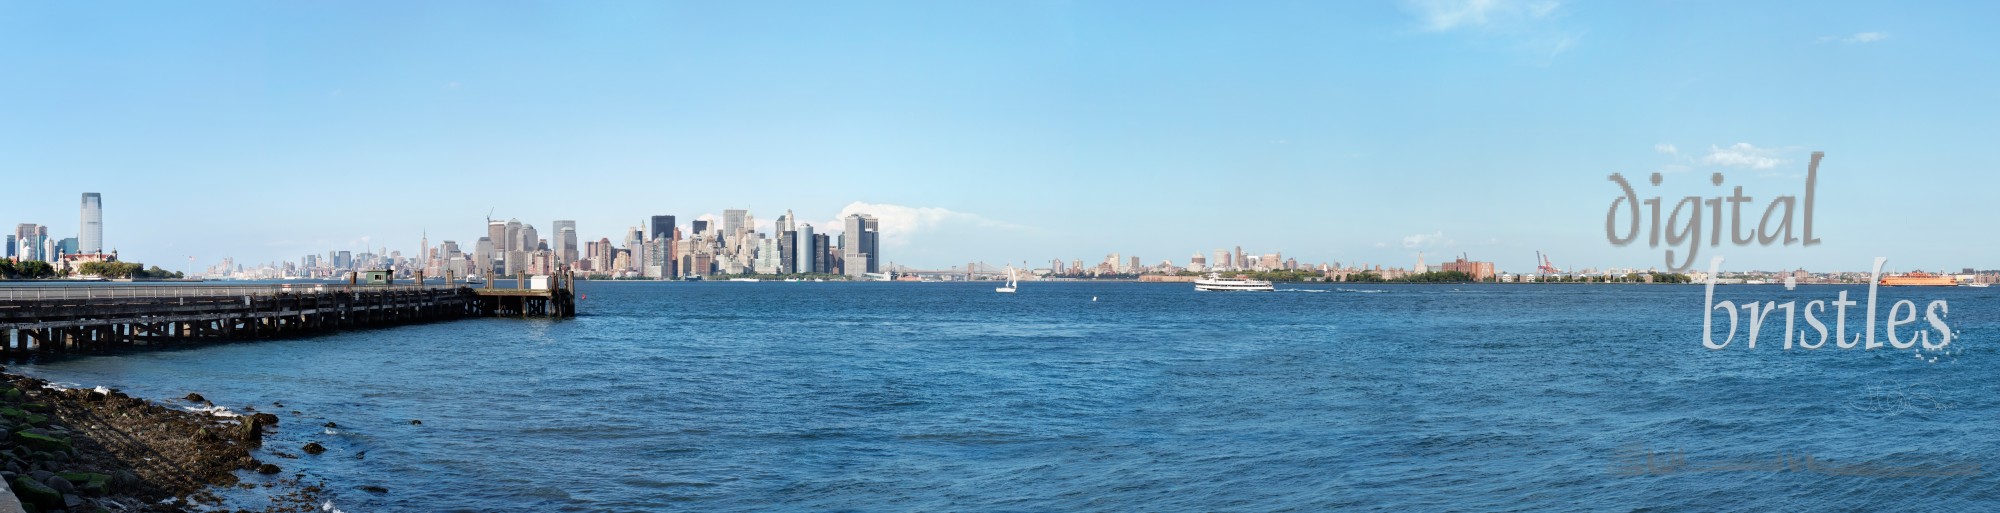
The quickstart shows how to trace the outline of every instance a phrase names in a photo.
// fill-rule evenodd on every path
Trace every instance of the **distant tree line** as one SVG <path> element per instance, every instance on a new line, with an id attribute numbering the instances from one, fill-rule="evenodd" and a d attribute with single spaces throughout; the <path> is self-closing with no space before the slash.
<path id="1" fill-rule="evenodd" d="M 77 273 L 82 275 L 109 278 L 155 279 L 167 279 L 182 278 L 183 274 L 179 272 L 168 271 L 156 266 L 149 268 L 140 263 L 114 262 L 86 262 L 78 266 Z"/>
<path id="2" fill-rule="evenodd" d="M 96 276 L 105 278 L 132 279 L 160 279 L 183 278 L 183 273 L 164 270 L 156 266 L 148 268 L 139 263 L 115 262 L 88 262 L 81 264 L 74 269 L 59 269 L 46 262 L 36 261 L 19 261 L 0 260 L 0 278 L 9 279 L 47 279 L 73 275 Z"/>
<path id="3" fill-rule="evenodd" d="M 18 262 L 7 260 L 0 260 L 0 276 L 9 279 L 42 279 L 55 277 L 58 273 L 51 265 L 45 262 L 31 260 Z"/>

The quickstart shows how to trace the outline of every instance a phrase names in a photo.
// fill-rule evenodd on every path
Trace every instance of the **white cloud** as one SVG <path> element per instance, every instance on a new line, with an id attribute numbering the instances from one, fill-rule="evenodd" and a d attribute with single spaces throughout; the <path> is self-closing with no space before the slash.
<path id="1" fill-rule="evenodd" d="M 1782 163 L 1782 159 L 1776 157 L 1778 150 L 1768 148 L 1759 148 L 1747 143 L 1738 143 L 1725 148 L 1711 146 L 1711 152 L 1702 159 L 1703 164 L 1754 169 L 1771 169 Z"/>
<path id="2" fill-rule="evenodd" d="M 955 225 L 1003 229 L 1020 229 L 1020 226 L 988 219 L 978 215 L 934 207 L 914 207 L 891 204 L 873 204 L 857 201 L 847 205 L 831 220 L 819 225 L 821 232 L 831 232 L 844 230 L 844 219 L 851 214 L 865 214 L 874 216 L 879 222 L 881 243 L 886 246 L 896 247 L 905 246 L 917 235 Z"/>
<path id="3" fill-rule="evenodd" d="M 1444 238 L 1444 234 L 1440 231 L 1429 234 L 1414 234 L 1403 237 L 1401 243 L 1404 248 L 1424 248 L 1441 245 L 1450 245 L 1454 242 Z"/>
<path id="4" fill-rule="evenodd" d="M 1563 16 L 1560 0 L 1403 0 L 1404 9 L 1414 16 L 1424 32 L 1467 32 L 1472 43 L 1480 47 L 1516 54 L 1531 64 L 1544 67 L 1550 66 L 1558 56 L 1574 48 L 1586 31 L 1561 26 L 1559 21 Z"/>
<path id="5" fill-rule="evenodd" d="M 1556 0 L 1519 1 L 1515 0 L 1405 0 L 1406 8 L 1415 12 L 1426 29 L 1433 31 L 1447 31 L 1466 27 L 1477 28 L 1519 20 L 1534 20 L 1547 18 L 1555 14 L 1561 3 Z"/>
<path id="6" fill-rule="evenodd" d="M 1827 43 L 1837 41 L 1844 43 L 1855 44 L 1861 44 L 1877 42 L 1889 38 L 1889 34 L 1882 32 L 1871 32 L 1856 33 L 1848 36 L 1823 36 L 1817 39 L 1818 43 Z"/>
<path id="7" fill-rule="evenodd" d="M 1655 152 L 1671 155 L 1678 155 L 1678 150 L 1675 145 L 1667 143 L 1659 143 L 1654 146 Z"/>

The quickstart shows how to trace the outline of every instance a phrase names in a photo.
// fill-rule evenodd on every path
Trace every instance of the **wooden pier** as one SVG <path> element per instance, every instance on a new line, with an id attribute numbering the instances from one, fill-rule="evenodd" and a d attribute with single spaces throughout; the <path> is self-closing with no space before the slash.
<path id="1" fill-rule="evenodd" d="M 565 318 L 574 316 L 576 311 L 567 279 L 561 279 L 561 286 L 544 289 L 477 289 L 453 286 L 300 284 L 250 286 L 186 285 L 106 285 L 39 287 L 0 286 L 0 359 L 40 354 L 90 352 L 219 341 L 269 339 L 339 331 L 491 316 Z"/>
<path id="2" fill-rule="evenodd" d="M 530 279 L 524 276 L 515 278 L 515 287 L 495 287 L 493 281 L 488 281 L 485 288 L 472 289 L 476 302 L 474 308 L 482 315 L 487 316 L 528 318 L 533 317 L 566 318 L 575 316 L 574 281 L 572 274 L 566 272 Z M 538 284 L 533 280 L 544 280 Z"/>

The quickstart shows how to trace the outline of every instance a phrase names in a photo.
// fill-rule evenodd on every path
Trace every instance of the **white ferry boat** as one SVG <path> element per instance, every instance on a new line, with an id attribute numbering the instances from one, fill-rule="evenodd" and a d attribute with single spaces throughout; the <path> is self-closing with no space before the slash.
<path id="1" fill-rule="evenodd" d="M 1233 278 L 1222 278 L 1216 273 L 1210 273 L 1205 277 L 1194 282 L 1196 291 L 1275 291 L 1270 281 L 1248 279 L 1247 277 L 1240 276 Z"/>

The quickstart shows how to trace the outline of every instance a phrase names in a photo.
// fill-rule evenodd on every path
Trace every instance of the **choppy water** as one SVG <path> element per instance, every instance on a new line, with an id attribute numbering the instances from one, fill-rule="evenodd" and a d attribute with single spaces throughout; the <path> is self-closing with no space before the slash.
<path id="1" fill-rule="evenodd" d="M 325 455 L 266 459 L 331 484 L 343 510 L 746 511 L 757 510 L 1250 511 L 1974 511 L 2000 508 L 2000 435 L 1994 391 L 2000 363 L 1990 339 L 2000 310 L 2000 289 L 1884 289 L 1885 296 L 1951 300 L 1949 321 L 1963 336 L 1949 352 L 1916 358 L 1911 351 L 1784 351 L 1768 337 L 1754 350 L 1709 351 L 1700 346 L 1702 288 L 1690 286 L 1292 286 L 1278 293 L 1195 293 L 1183 284 L 1028 283 L 1015 295 L 994 294 L 990 284 L 584 283 L 583 318 L 560 322 L 485 319 L 277 341 L 74 359 L 13 367 L 52 380 L 113 387 L 163 401 L 197 390 L 220 405 L 289 412 L 267 446 L 292 452 L 309 440 L 329 447 Z M 1770 463 L 1788 455 L 1834 464 L 1869 462 L 1918 470 L 1980 464 L 1975 475 L 1845 475 L 1836 467 L 1782 471 Z M 1836 287 L 1735 286 L 1718 289 L 1729 299 L 1833 298 Z"/>

